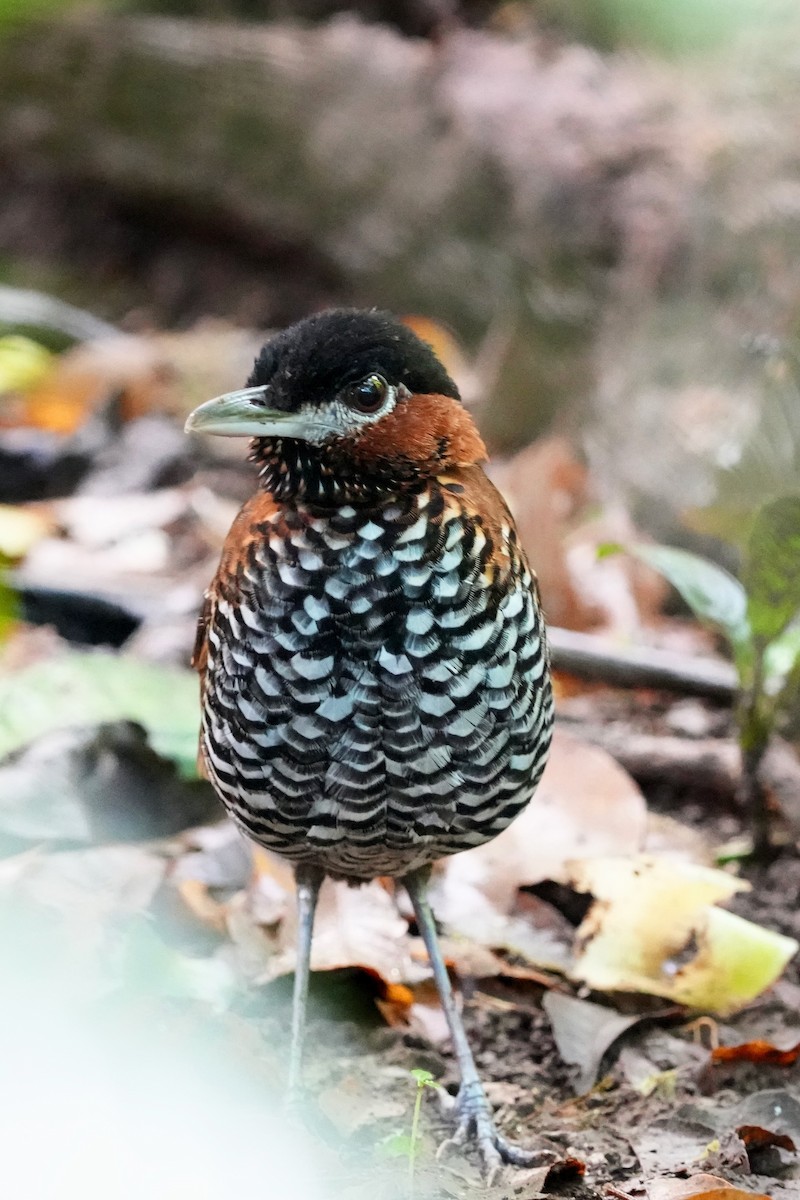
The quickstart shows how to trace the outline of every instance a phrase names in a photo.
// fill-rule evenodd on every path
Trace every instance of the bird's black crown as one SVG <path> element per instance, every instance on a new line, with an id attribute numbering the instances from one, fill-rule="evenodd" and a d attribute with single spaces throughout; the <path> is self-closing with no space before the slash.
<path id="1" fill-rule="evenodd" d="M 286 411 L 294 411 L 304 404 L 322 403 L 333 398 L 346 386 L 377 373 L 393 385 L 403 384 L 413 394 L 438 394 L 460 399 L 457 387 L 431 348 L 391 314 L 379 310 L 335 309 L 311 316 L 282 331 L 265 344 L 256 361 L 247 386 L 270 386 L 269 406 Z"/>

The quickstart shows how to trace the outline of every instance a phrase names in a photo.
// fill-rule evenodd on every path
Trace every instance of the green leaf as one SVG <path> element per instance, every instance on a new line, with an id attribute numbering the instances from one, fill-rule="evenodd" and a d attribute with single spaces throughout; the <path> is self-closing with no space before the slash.
<path id="1" fill-rule="evenodd" d="M 770 642 L 782 633 L 800 610 L 800 496 L 784 496 L 763 506 L 758 512 L 750 535 L 743 578 L 748 597 L 748 617 L 754 638 L 763 645 Z"/>
<path id="2" fill-rule="evenodd" d="M 771 641 L 764 653 L 763 666 L 766 690 L 772 695 L 776 692 L 800 662 L 800 624 L 792 623 L 779 636 Z"/>
<path id="3" fill-rule="evenodd" d="M 664 576 L 679 593 L 697 618 L 725 634 L 735 649 L 743 646 L 749 641 L 750 631 L 747 615 L 747 595 L 744 587 L 735 577 L 721 567 L 693 553 L 677 548 L 660 545 L 637 544 L 624 548 L 631 554 Z"/>
<path id="4" fill-rule="evenodd" d="M 381 1154 L 389 1158 L 408 1157 L 412 1154 L 414 1147 L 411 1137 L 407 1134 L 397 1132 L 383 1139 L 379 1144 L 379 1149 Z"/>
<path id="5" fill-rule="evenodd" d="M 418 1068 L 416 1069 L 412 1069 L 410 1073 L 419 1086 L 424 1086 L 433 1082 L 434 1078 L 433 1074 L 427 1070 Z"/>
<path id="6" fill-rule="evenodd" d="M 159 666 L 122 655 L 78 651 L 33 664 L 24 670 L 0 676 L 0 758 L 54 729 L 125 719 L 136 721 L 147 730 L 151 745 L 159 753 L 176 761 L 185 776 L 195 775 L 200 712 L 196 677 L 192 671 Z"/>

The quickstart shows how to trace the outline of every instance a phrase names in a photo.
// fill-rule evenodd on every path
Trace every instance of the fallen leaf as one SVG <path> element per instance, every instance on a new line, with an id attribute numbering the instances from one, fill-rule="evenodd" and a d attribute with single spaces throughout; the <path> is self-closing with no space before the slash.
<path id="1" fill-rule="evenodd" d="M 715 906 L 716 902 L 748 887 L 726 873 L 682 861 L 641 856 L 629 859 L 611 858 L 586 860 L 573 864 L 573 881 L 578 890 L 591 893 L 596 900 L 577 932 L 578 949 L 572 969 L 573 977 L 600 991 L 638 991 L 666 997 L 680 1004 L 726 1014 L 744 1006 L 774 982 L 799 946 L 794 940 L 761 928 Z"/>
<path id="2" fill-rule="evenodd" d="M 699 1174 L 686 1179 L 657 1179 L 648 1184 L 648 1200 L 771 1200 L 767 1195 L 742 1190 L 719 1177 L 707 1174 Z"/>
<path id="3" fill-rule="evenodd" d="M 521 541 L 532 561 L 537 564 L 537 574 L 546 610 L 552 623 L 571 629 L 585 629 L 598 624 L 604 614 L 595 599 L 582 591 L 567 558 L 567 535 L 571 532 L 575 516 L 586 505 L 589 495 L 589 478 L 586 466 L 578 458 L 567 438 L 554 436 L 540 438 L 507 461 L 490 463 L 490 475 L 507 500 L 515 518 Z"/>
<path id="4" fill-rule="evenodd" d="M 634 1131 L 631 1137 L 633 1148 L 645 1174 L 659 1177 L 676 1173 L 685 1174 L 695 1169 L 708 1158 L 711 1144 L 716 1136 L 716 1130 L 701 1116 L 679 1112 L 652 1122 L 646 1127 Z M 742 1156 L 746 1165 L 746 1157 L 742 1148 Z"/>
<path id="5" fill-rule="evenodd" d="M 581 1094 L 588 1092 L 597 1080 L 602 1061 L 612 1046 L 624 1033 L 643 1019 L 640 1015 L 626 1016 L 604 1006 L 561 993 L 551 991 L 544 995 L 542 1003 L 551 1025 L 559 1053 L 563 1061 L 580 1069 L 575 1083 L 576 1093 Z"/>
<path id="6" fill-rule="evenodd" d="M 84 728 L 53 729 L 0 761 L 0 836 L 50 843 L 127 841 L 170 836 L 188 827 L 214 818 L 220 808 L 210 785 L 206 781 L 180 779 L 173 761 L 160 756 L 149 746 L 144 729 L 133 722 L 122 720 Z"/>
<path id="7" fill-rule="evenodd" d="M 433 1045 L 441 1045 L 450 1038 L 450 1031 L 436 986 L 432 979 L 425 979 L 411 986 L 400 984 L 384 984 L 383 995 L 374 1001 L 385 1021 L 390 1027 L 403 1029 L 423 1038 Z"/>
<path id="8" fill-rule="evenodd" d="M 732 1046 L 722 1046 L 714 1048 L 711 1055 L 713 1062 L 746 1062 L 774 1066 L 790 1066 L 795 1064 L 800 1056 L 800 1042 L 785 1050 L 780 1050 L 769 1042 L 764 1040 L 756 1040 Z"/>
<path id="9" fill-rule="evenodd" d="M 660 1069 L 644 1054 L 630 1046 L 623 1046 L 620 1051 L 618 1061 L 618 1068 L 626 1083 L 645 1097 L 656 1094 L 667 1100 L 674 1100 L 678 1081 L 678 1067 Z"/>
<path id="10" fill-rule="evenodd" d="M 554 1155 L 555 1161 L 525 1171 L 521 1176 L 524 1187 L 525 1196 L 535 1197 L 555 1190 L 562 1184 L 582 1179 L 586 1172 L 586 1164 L 574 1157 L 559 1158 Z"/>
<path id="11" fill-rule="evenodd" d="M 37 850 L 0 861 L 0 941 L 16 953 L 22 970 L 28 969 L 24 943 L 30 929 L 36 930 L 35 945 L 27 950 L 44 976 L 55 968 L 65 975 L 58 993 L 59 1003 L 79 997 L 82 1001 L 103 995 L 120 980 L 121 927 L 134 917 L 148 909 L 165 875 L 165 861 L 153 853 L 135 846 L 108 846 L 46 854 Z"/>
<path id="12" fill-rule="evenodd" d="M 748 1150 L 756 1150 L 773 1146 L 792 1152 L 796 1152 L 796 1147 L 792 1138 L 785 1134 L 780 1134 L 757 1125 L 742 1125 L 737 1127 L 736 1132 Z"/>
<path id="13" fill-rule="evenodd" d="M 469 372 L 469 367 L 463 350 L 451 330 L 431 317 L 418 314 L 404 314 L 401 318 L 402 322 L 433 349 L 436 355 L 462 390 L 464 381 Z"/>
<path id="14" fill-rule="evenodd" d="M 325 971 L 351 967 L 360 967 L 373 972 L 389 983 L 412 983 L 430 975 L 430 967 L 415 962 L 411 955 L 406 922 L 399 914 L 392 898 L 377 880 L 355 888 L 343 882 L 325 879 L 322 885 L 316 911 L 311 959 L 312 971 Z M 280 928 L 279 937 L 280 948 L 265 967 L 258 982 L 268 982 L 295 969 L 297 924 L 295 908 L 292 904 Z"/>
<path id="15" fill-rule="evenodd" d="M 148 906 L 164 877 L 165 861 L 152 852 L 132 846 L 106 846 L 82 850 L 49 854 L 33 851 L 0 862 L 0 892 L 66 913 L 75 912 L 99 923 L 114 914 L 139 912 Z"/>
<path id="16" fill-rule="evenodd" d="M 183 841 L 190 849 L 177 860 L 171 876 L 172 882 L 178 884 L 184 881 L 197 881 L 209 888 L 237 891 L 245 888 L 253 873 L 253 859 L 258 849 L 231 820 L 222 820 L 212 825 L 202 826 L 188 831 Z"/>
<path id="17" fill-rule="evenodd" d="M 219 933 L 225 933 L 227 929 L 225 907 L 212 896 L 206 884 L 194 879 L 185 879 L 177 885 L 179 893 L 185 905 L 197 920 Z"/>
<path id="18" fill-rule="evenodd" d="M 783 1088 L 771 1088 L 752 1093 L 744 1097 L 726 1117 L 727 1123 L 740 1127 L 757 1126 L 768 1130 L 775 1134 L 789 1137 L 796 1145 L 800 1143 L 800 1102 L 794 1094 Z"/>
<path id="19" fill-rule="evenodd" d="M 694 1134 L 698 1141 L 708 1143 L 712 1134 L 727 1150 L 728 1165 L 739 1167 L 731 1159 L 738 1147 L 744 1166 L 756 1171 L 759 1167 L 752 1162 L 762 1152 L 772 1147 L 794 1153 L 794 1148 L 800 1144 L 800 1101 L 786 1088 L 774 1088 L 751 1093 L 732 1105 L 723 1103 L 718 1097 L 702 1099 L 682 1105 L 673 1118 L 665 1123 L 658 1122 L 650 1131 L 650 1147 L 656 1148 L 656 1161 L 648 1164 L 662 1170 L 675 1170 L 690 1161 L 699 1162 L 697 1153 L 677 1160 L 671 1152 L 668 1138 L 676 1132 Z"/>
<path id="20" fill-rule="evenodd" d="M 76 725 L 78 718 L 82 725 L 120 720 L 135 721 L 146 729 L 154 751 L 176 761 L 187 776 L 195 776 L 200 713 L 195 672 L 155 665 L 126 656 L 97 652 L 69 651 L 17 671 L 0 675 L 0 759 L 44 733 Z"/>

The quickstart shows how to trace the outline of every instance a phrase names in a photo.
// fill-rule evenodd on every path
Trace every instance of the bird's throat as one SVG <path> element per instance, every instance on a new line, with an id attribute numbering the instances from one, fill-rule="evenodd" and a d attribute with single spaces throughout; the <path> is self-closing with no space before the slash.
<path id="1" fill-rule="evenodd" d="M 375 460 L 370 471 L 357 471 L 342 448 L 334 444 L 318 446 L 299 439 L 262 438 L 253 440 L 249 459 L 258 465 L 260 486 L 278 501 L 285 503 L 299 502 L 324 508 L 335 507 L 343 503 L 369 506 L 392 494 L 418 491 L 424 486 L 428 474 L 416 464 L 399 460 Z"/>

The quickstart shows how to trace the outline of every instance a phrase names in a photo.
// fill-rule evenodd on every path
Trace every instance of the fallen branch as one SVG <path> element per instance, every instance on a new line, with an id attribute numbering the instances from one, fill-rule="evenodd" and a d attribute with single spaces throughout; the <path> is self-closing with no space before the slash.
<path id="1" fill-rule="evenodd" d="M 623 687 L 650 687 L 731 703 L 736 693 L 736 674 L 732 665 L 721 660 L 706 658 L 689 658 L 667 651 L 644 647 L 620 648 L 602 637 L 551 626 L 548 630 L 554 668 L 581 677 Z"/>
<path id="2" fill-rule="evenodd" d="M 690 787 L 697 792 L 705 792 L 732 805 L 739 799 L 742 779 L 740 750 L 736 742 L 728 738 L 689 738 L 641 732 L 620 721 L 606 725 L 573 720 L 561 716 L 560 723 L 573 734 L 606 750 L 641 784 L 663 783 L 677 788 Z M 780 738 L 774 738 L 762 762 L 761 777 L 764 786 L 792 828 L 800 828 L 800 760 L 792 747 Z"/>

